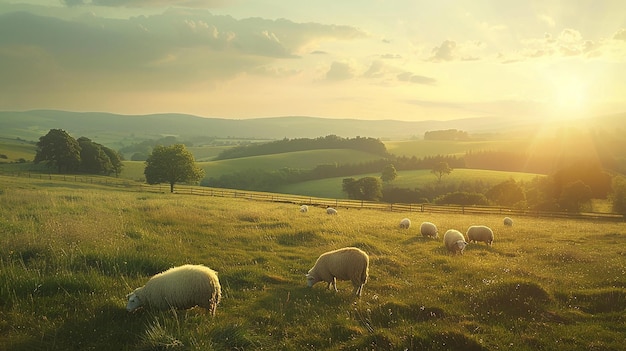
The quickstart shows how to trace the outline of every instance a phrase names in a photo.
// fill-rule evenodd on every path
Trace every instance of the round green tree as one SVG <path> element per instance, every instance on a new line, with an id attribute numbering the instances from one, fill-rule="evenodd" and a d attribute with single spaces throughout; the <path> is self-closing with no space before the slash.
<path id="1" fill-rule="evenodd" d="M 198 167 L 195 163 L 193 155 L 187 150 L 183 144 L 176 144 L 169 146 L 165 146 L 157 145 L 153 150 L 146 161 L 146 166 L 144 172 L 145 177 L 148 184 L 168 183 L 170 186 L 170 191 L 174 193 L 174 185 L 177 183 L 196 182 L 202 179 L 205 174 L 204 170 Z"/>
<path id="2" fill-rule="evenodd" d="M 58 173 L 64 172 L 72 172 L 78 170 L 81 162 L 81 148 L 78 142 L 65 131 L 61 129 L 52 129 L 44 136 L 40 137 L 36 145 L 37 151 L 33 162 L 37 164 L 41 162 L 46 163 L 49 167 L 53 167 L 57 168 Z"/>

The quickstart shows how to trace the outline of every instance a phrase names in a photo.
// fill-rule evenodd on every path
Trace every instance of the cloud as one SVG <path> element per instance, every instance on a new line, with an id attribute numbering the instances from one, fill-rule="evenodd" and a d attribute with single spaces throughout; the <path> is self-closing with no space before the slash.
<path id="1" fill-rule="evenodd" d="M 613 39 L 618 40 L 626 41 L 626 29 L 620 29 L 614 34 Z"/>
<path id="2" fill-rule="evenodd" d="M 63 4 L 69 7 L 84 5 L 88 5 L 108 7 L 116 7 L 139 8 L 143 7 L 160 8 L 176 7 L 197 8 L 214 8 L 223 6 L 228 2 L 225 0 L 61 0 Z"/>
<path id="3" fill-rule="evenodd" d="M 548 15 L 546 14 L 538 14 L 537 17 L 539 21 L 545 24 L 549 27 L 554 28 L 556 25 L 556 23 L 554 19 Z"/>
<path id="4" fill-rule="evenodd" d="M 414 74 L 409 72 L 404 72 L 397 75 L 397 79 L 400 81 L 404 82 L 408 82 L 417 84 L 430 85 L 435 85 L 437 81 L 433 78 Z"/>
<path id="5" fill-rule="evenodd" d="M 0 60 L 4 72 L 14 72 L 0 83 L 0 95 L 13 89 L 39 89 L 46 90 L 73 89 L 81 91 L 97 86 L 101 89 L 147 89 L 152 90 L 179 89 L 198 84 L 210 86 L 216 82 L 232 79 L 243 74 L 273 74 L 290 75 L 291 71 L 272 70 L 271 65 L 279 66 L 279 60 L 292 60 L 310 52 L 312 48 L 326 41 L 345 41 L 366 36 L 362 31 L 349 26 L 326 25 L 315 23 L 297 23 L 286 20 L 271 20 L 256 18 L 237 20 L 230 16 L 216 16 L 205 10 L 171 9 L 159 14 L 126 18 L 102 18 L 95 15 L 65 19 L 19 12 L 0 14 Z M 329 79 L 345 77 L 349 70 L 342 71 L 340 66 L 335 66 L 328 74 Z"/>
<path id="6" fill-rule="evenodd" d="M 432 49 L 431 56 L 429 60 L 433 62 L 437 62 L 450 61 L 455 59 L 456 42 L 449 40 L 445 40 L 440 46 Z"/>
<path id="7" fill-rule="evenodd" d="M 330 69 L 326 72 L 326 79 L 330 81 L 337 81 L 348 80 L 354 76 L 353 70 L 349 64 L 335 61 L 331 65 Z"/>

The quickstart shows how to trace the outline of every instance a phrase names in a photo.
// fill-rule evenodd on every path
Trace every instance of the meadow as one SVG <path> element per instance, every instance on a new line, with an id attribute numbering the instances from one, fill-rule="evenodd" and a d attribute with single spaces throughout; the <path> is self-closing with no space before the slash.
<path id="1" fill-rule="evenodd" d="M 502 217 L 339 209 L 338 216 L 326 215 L 324 209 L 312 207 L 307 214 L 298 212 L 298 204 L 280 203 L 163 193 L 145 193 L 88 184 L 17 178 L 0 176 L 0 349 L 5 350 L 371 350 L 544 350 L 621 350 L 626 329 L 626 228 L 623 222 L 597 222 L 559 219 L 515 218 L 513 227 L 503 227 Z M 143 308 L 131 314 L 125 311 L 126 295 L 158 272 L 185 263 L 204 264 L 218 271 L 224 295 L 214 318 L 202 309 L 156 311 Z M 339 292 L 326 290 L 323 283 L 307 289 L 304 276 L 322 252 L 346 246 L 357 246 L 370 254 L 370 276 L 360 299 L 351 295 L 351 283 L 338 281 Z M 471 243 L 463 256 L 449 256 L 440 240 L 428 240 L 419 235 L 419 224 L 423 219 L 437 223 L 441 234 L 450 227 L 464 231 L 471 224 L 484 224 L 493 227 L 496 239 L 492 247 Z M 402 217 L 409 217 L 414 223 L 407 231 L 397 226 Z"/>
<path id="2" fill-rule="evenodd" d="M 527 182 L 541 175 L 533 173 L 498 171 L 470 169 L 454 169 L 449 175 L 445 175 L 442 179 L 442 184 L 449 185 L 457 185 L 463 183 L 481 182 L 483 184 L 490 186 L 512 179 L 518 182 Z M 334 199 L 346 197 L 346 193 L 342 190 L 342 180 L 349 177 L 335 177 L 322 179 L 282 185 L 273 190 L 280 193 L 303 195 L 317 197 L 322 197 Z M 432 186 L 437 184 L 437 177 L 429 170 L 415 170 L 411 171 L 399 171 L 396 179 L 388 184 L 394 187 L 411 189 L 420 188 L 427 186 Z M 355 178 L 359 178 L 369 176 L 376 177 L 380 177 L 381 173 L 373 173 L 354 176 L 351 176 Z"/>

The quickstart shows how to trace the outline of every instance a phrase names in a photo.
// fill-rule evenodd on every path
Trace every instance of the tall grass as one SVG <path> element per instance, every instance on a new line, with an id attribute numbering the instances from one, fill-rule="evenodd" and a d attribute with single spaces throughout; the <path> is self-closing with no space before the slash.
<path id="1" fill-rule="evenodd" d="M 79 349 L 116 350 L 224 350 L 240 349 L 293 350 L 390 350 L 505 349 L 520 350 L 553 349 L 621 349 L 626 328 L 626 231 L 623 223 L 597 223 L 580 221 L 516 218 L 514 227 L 503 227 L 501 217 L 411 213 L 413 227 L 402 231 L 397 224 L 407 214 L 339 208 L 338 216 L 327 216 L 323 208 L 310 208 L 309 213 L 300 213 L 297 205 L 172 194 L 149 194 L 108 189 L 90 185 L 2 177 L 0 188 L 0 350 L 56 350 Z M 204 264 L 218 271 L 224 294 L 215 317 L 200 309 L 158 311 L 142 309 L 134 313 L 125 312 L 126 294 L 147 281 L 155 273 L 183 263 Z M 371 255 L 370 278 L 360 299 L 352 296 L 350 282 L 338 282 L 339 293 L 326 290 L 322 284 L 307 289 L 304 276 L 321 252 L 345 246 L 358 246 Z M 496 235 L 495 245 L 471 244 L 463 256 L 449 256 L 440 241 L 423 239 L 417 228 L 422 219 L 438 224 L 441 234 L 450 227 L 463 231 L 471 224 L 491 225 Z"/>

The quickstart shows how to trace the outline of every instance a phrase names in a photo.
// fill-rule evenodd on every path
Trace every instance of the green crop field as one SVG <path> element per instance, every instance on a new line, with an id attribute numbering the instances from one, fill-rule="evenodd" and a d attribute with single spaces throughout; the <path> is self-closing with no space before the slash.
<path id="1" fill-rule="evenodd" d="M 422 158 L 427 156 L 444 155 L 456 155 L 461 156 L 470 151 L 521 151 L 526 149 L 530 145 L 527 139 L 519 140 L 490 140 L 468 141 L 431 141 L 419 140 L 387 141 L 384 142 L 388 152 L 398 156 L 414 157 Z"/>
<path id="2" fill-rule="evenodd" d="M 453 184 L 479 182 L 490 185 L 494 185 L 510 179 L 518 181 L 529 181 L 540 175 L 532 173 L 498 171 L 467 169 L 455 169 L 450 174 L 442 178 L 442 183 L 447 184 Z M 284 185 L 274 190 L 281 193 L 296 194 L 316 197 L 337 198 L 345 198 L 346 194 L 342 190 L 342 182 L 345 177 L 337 177 Z M 390 186 L 413 189 L 437 183 L 437 177 L 428 170 L 416 170 L 414 171 L 399 171 L 396 179 L 389 183 Z M 381 173 L 350 176 L 358 179 L 365 176 L 380 177 Z"/>
<path id="3" fill-rule="evenodd" d="M 307 213 L 299 213 L 297 204 L 277 203 L 164 193 L 147 193 L 85 184 L 0 176 L 0 350 L 465 350 L 621 350 L 626 329 L 626 231 L 624 223 L 518 217 L 511 228 L 502 226 L 502 217 L 339 209 L 339 215 L 327 216 L 323 208 L 311 207 Z M 214 318 L 203 309 L 125 312 L 126 294 L 145 283 L 154 273 L 185 263 L 204 264 L 218 271 L 223 297 Z M 351 245 L 365 250 L 370 256 L 369 278 L 361 298 L 352 297 L 350 282 L 338 281 L 339 292 L 326 290 L 323 283 L 307 289 L 304 275 L 322 252 Z M 485 224 L 496 232 L 493 246 L 471 243 L 463 256 L 449 256 L 440 240 L 424 239 L 419 233 L 419 223 L 425 219 L 438 225 L 441 234 L 450 227 L 463 231 L 471 224 Z M 402 217 L 409 217 L 414 223 L 407 231 L 397 227 Z"/>
<path id="4" fill-rule="evenodd" d="M 314 150 L 276 154 L 260 156 L 205 162 L 199 162 L 199 166 L 205 170 L 208 177 L 218 177 L 222 175 L 237 172 L 242 172 L 250 169 L 275 170 L 283 168 L 306 169 L 311 169 L 321 164 L 331 164 L 358 163 L 380 159 L 380 156 L 360 151 L 345 149 L 324 149 L 322 150 Z"/>
<path id="5" fill-rule="evenodd" d="M 20 140 L 3 138 L 0 137 L 0 154 L 7 156 L 6 160 L 5 158 L 0 159 L 0 163 L 5 162 L 17 162 L 22 159 L 29 161 L 33 161 L 36 151 L 36 145 L 28 143 Z"/>

